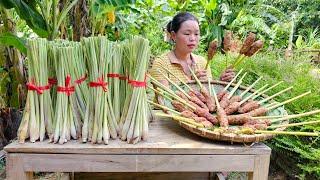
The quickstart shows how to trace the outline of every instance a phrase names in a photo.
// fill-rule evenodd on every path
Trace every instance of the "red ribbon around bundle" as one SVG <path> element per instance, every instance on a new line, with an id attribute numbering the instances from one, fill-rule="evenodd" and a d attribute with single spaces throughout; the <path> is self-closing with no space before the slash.
<path id="1" fill-rule="evenodd" d="M 108 75 L 107 73 L 107 77 L 112 78 L 120 78 L 120 74 L 113 73 L 109 73 Z"/>
<path id="2" fill-rule="evenodd" d="M 129 84 L 130 84 L 134 87 L 146 87 L 146 83 L 147 85 L 146 80 L 146 74 L 144 80 L 145 81 L 141 81 L 131 80 L 129 78 L 128 83 Z"/>
<path id="3" fill-rule="evenodd" d="M 121 76 L 120 74 L 119 79 L 122 80 L 127 80 L 129 78 L 126 76 Z"/>
<path id="4" fill-rule="evenodd" d="M 51 86 L 57 84 L 57 79 L 55 78 L 48 78 L 48 82 L 50 86 L 51 84 Z"/>
<path id="5" fill-rule="evenodd" d="M 33 78 L 32 81 L 27 83 L 26 85 L 28 90 L 32 91 L 36 91 L 38 94 L 42 94 L 44 90 L 46 90 L 50 89 L 50 84 L 43 86 L 36 86 Z"/>
<path id="6" fill-rule="evenodd" d="M 119 78 L 121 80 L 127 80 L 128 78 L 129 77 L 120 74 L 114 73 L 110 73 L 106 75 L 108 76 L 106 77 L 113 78 Z"/>
<path id="7" fill-rule="evenodd" d="M 60 92 L 68 94 L 66 95 L 69 96 L 75 91 L 75 87 L 74 86 L 70 86 L 71 80 L 71 76 L 69 75 L 68 74 L 65 80 L 65 87 L 59 86 L 57 86 L 57 92 Z"/>
<path id="8" fill-rule="evenodd" d="M 86 80 L 87 78 L 87 74 L 84 75 L 84 76 L 79 79 L 78 79 L 74 81 L 76 84 L 80 84 Z"/>
<path id="9" fill-rule="evenodd" d="M 89 82 L 89 86 L 92 87 L 102 87 L 105 93 L 106 92 L 107 92 L 108 89 L 107 88 L 108 83 L 106 82 L 104 82 L 104 77 L 103 76 L 99 78 L 98 77 L 97 82 Z"/>
<path id="10" fill-rule="evenodd" d="M 78 79 L 74 81 L 76 84 L 80 84 L 86 80 L 87 78 L 87 74 L 84 75 L 84 76 L 79 79 Z M 51 86 L 57 84 L 57 79 L 55 78 L 48 78 L 48 82 Z"/>

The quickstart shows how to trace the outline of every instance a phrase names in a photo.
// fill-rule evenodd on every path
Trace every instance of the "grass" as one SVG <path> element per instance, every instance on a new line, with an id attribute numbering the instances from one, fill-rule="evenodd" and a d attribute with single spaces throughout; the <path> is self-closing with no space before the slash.
<path id="1" fill-rule="evenodd" d="M 310 111 L 316 109 L 320 109 L 320 81 L 310 73 L 313 69 L 318 68 L 311 64 L 309 58 L 305 56 L 297 56 L 292 59 L 288 60 L 283 59 L 282 56 L 273 52 L 262 52 L 251 58 L 247 58 L 237 69 L 243 68 L 249 74 L 245 80 L 245 84 L 252 84 L 257 77 L 263 76 L 263 81 L 261 81 L 256 85 L 256 89 L 266 84 L 274 84 L 280 81 L 285 81 L 281 85 L 267 93 L 267 95 L 271 95 L 287 87 L 291 86 L 295 87 L 291 91 L 277 97 L 274 99 L 280 102 L 303 93 L 304 92 L 311 90 L 311 94 L 284 106 L 289 113 L 300 113 Z M 320 179 L 320 137 L 316 138 L 289 136 L 278 136 L 266 143 L 273 149 L 272 160 L 271 164 L 276 164 L 287 173 L 290 177 L 297 177 L 300 179 Z M 211 65 L 213 76 L 217 78 L 226 67 L 226 56 L 219 54 L 215 58 Z M 298 127 L 290 128 L 290 130 L 301 131 L 320 131 L 320 124 L 315 125 L 309 125 Z M 297 122 L 320 119 L 320 115 L 311 116 L 292 120 L 292 122 Z M 228 61 L 231 62 L 234 56 L 231 56 Z"/>

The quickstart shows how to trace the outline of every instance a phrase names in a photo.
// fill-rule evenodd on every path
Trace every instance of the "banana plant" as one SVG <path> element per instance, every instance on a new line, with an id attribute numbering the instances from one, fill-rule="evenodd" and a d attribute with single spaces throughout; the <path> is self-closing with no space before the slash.
<path id="1" fill-rule="evenodd" d="M 91 29 L 92 35 L 100 34 L 101 35 L 105 35 L 105 28 L 107 24 L 114 24 L 116 19 L 116 11 L 117 11 L 130 8 L 130 5 L 134 4 L 137 2 L 134 0 L 89 0 L 90 14 L 90 18 L 92 30 Z"/>
<path id="2" fill-rule="evenodd" d="M 35 1 L 29 0 L 8 0 L 6 1 L 0 1 L 0 6 L 1 6 L 7 9 L 11 9 L 14 8 L 20 18 L 25 20 L 27 24 L 38 36 L 52 40 L 57 38 L 59 34 L 59 28 L 62 23 L 66 18 L 68 13 L 71 9 L 79 0 L 67 0 L 60 12 L 59 6 L 60 0 L 39 0 Z"/>

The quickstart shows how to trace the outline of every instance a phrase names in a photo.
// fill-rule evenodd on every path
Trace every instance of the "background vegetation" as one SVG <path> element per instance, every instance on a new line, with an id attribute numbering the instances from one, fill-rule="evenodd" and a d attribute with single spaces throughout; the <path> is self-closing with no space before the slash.
<path id="1" fill-rule="evenodd" d="M 200 54 L 205 56 L 208 43 L 214 39 L 218 39 L 221 44 L 225 30 L 234 31 L 235 49 L 242 44 L 239 44 L 250 31 L 258 34 L 258 38 L 263 39 L 265 43 L 264 49 L 256 56 L 246 60 L 239 68 L 244 68 L 250 75 L 245 82 L 251 84 L 257 76 L 264 76 L 264 81 L 256 87 L 266 83 L 271 84 L 284 80 L 283 84 L 269 93 L 271 94 L 290 85 L 294 85 L 294 90 L 279 97 L 275 100 L 281 101 L 311 89 L 312 94 L 294 103 L 287 105 L 286 109 L 291 113 L 299 113 L 320 108 L 320 93 L 319 64 L 313 63 L 319 61 L 317 53 L 308 53 L 304 51 L 320 50 L 320 37 L 319 33 L 320 17 L 320 0 L 276 0 L 272 1 L 262 0 L 146 0 L 142 1 L 126 0 L 40 0 L 36 1 L 28 0 L 9 0 L 0 2 L 0 108 L 23 108 L 25 99 L 25 83 L 27 67 L 25 66 L 26 38 L 44 37 L 50 40 L 60 38 L 78 41 L 81 37 L 96 35 L 106 35 L 113 40 L 121 40 L 132 34 L 138 34 L 142 35 L 150 40 L 153 56 L 157 56 L 172 48 L 170 44 L 164 41 L 164 33 L 163 29 L 176 13 L 182 11 L 189 11 L 198 17 L 201 27 L 201 43 L 196 53 Z M 286 172 L 288 177 L 304 179 L 320 179 L 320 138 L 304 138 L 292 136 L 279 136 L 266 143 L 273 149 L 271 165 L 276 165 Z M 211 65 L 213 74 L 216 78 L 226 66 L 226 55 L 218 53 Z M 320 125 L 296 127 L 294 130 L 319 131 Z M 293 121 L 304 121 L 314 119 L 319 119 L 320 115 L 311 117 L 297 119 Z"/>

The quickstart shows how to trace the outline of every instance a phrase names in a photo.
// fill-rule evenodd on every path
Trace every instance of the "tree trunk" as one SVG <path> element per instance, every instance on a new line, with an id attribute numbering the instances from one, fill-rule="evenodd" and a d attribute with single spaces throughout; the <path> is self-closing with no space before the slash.
<path id="1" fill-rule="evenodd" d="M 87 37 L 91 35 L 91 27 L 89 16 L 88 1 L 86 0 L 79 0 L 77 4 L 73 7 L 70 13 L 71 21 L 70 19 L 73 29 L 73 40 L 75 41 L 79 41 L 81 37 Z"/>

